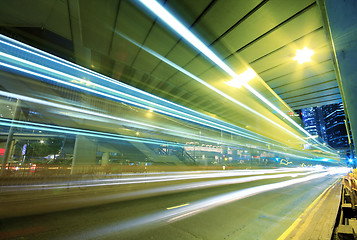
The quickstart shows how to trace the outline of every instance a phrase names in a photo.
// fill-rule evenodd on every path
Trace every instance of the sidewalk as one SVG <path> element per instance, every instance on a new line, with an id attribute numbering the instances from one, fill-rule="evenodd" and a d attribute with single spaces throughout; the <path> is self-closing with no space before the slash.
<path id="1" fill-rule="evenodd" d="M 342 181 L 340 180 L 333 184 L 320 195 L 305 211 L 278 239 L 279 240 L 331 240 L 334 228 L 340 205 L 341 197 L 342 185 Z"/>

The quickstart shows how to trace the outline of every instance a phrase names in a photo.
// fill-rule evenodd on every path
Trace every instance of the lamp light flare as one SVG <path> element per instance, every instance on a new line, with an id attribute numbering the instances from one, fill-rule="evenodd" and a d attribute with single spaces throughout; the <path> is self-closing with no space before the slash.
<path id="1" fill-rule="evenodd" d="M 305 46 L 302 50 L 298 49 L 296 51 L 296 55 L 293 59 L 293 60 L 297 60 L 299 64 L 302 64 L 306 62 L 311 62 L 311 57 L 314 53 L 315 52 L 311 50 L 306 47 Z"/>
<path id="2" fill-rule="evenodd" d="M 251 68 L 248 68 L 246 71 L 241 74 L 238 75 L 231 80 L 225 83 L 228 85 L 234 87 L 240 88 L 243 84 L 248 83 L 248 82 L 256 77 L 257 77 L 257 75 L 255 71 Z"/>
<path id="3" fill-rule="evenodd" d="M 169 12 L 161 5 L 157 1 L 153 0 L 140 0 L 140 2 L 158 17 L 162 20 L 176 32 L 182 37 L 188 41 L 191 45 L 197 49 L 223 70 L 235 79 L 237 78 L 237 74 L 212 51 L 196 36 L 180 22 Z M 293 120 L 253 88 L 244 82 L 240 85 L 244 85 L 248 91 L 249 91 L 273 109 L 278 112 L 281 116 L 285 118 L 296 127 L 301 131 L 308 136 L 310 136 L 310 134 Z M 219 92 L 207 83 L 202 83 L 206 86 L 235 103 L 242 106 L 243 104 L 228 96 L 228 97 L 223 93 Z M 268 118 L 263 118 L 271 122 L 290 134 L 301 140 L 303 142 L 308 142 L 290 131 L 286 129 L 277 123 L 267 119 Z"/>

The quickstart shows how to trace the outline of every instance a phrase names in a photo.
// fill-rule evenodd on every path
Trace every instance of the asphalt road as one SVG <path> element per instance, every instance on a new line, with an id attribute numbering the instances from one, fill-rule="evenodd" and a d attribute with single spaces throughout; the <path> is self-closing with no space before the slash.
<path id="1" fill-rule="evenodd" d="M 280 178 L 265 179 L 226 185 L 213 185 L 207 184 L 207 188 L 194 188 L 179 192 L 169 192 L 156 196 L 143 197 L 136 199 L 119 201 L 115 203 L 38 215 L 5 219 L 0 220 L 0 239 L 152 239 L 156 240 L 185 239 L 277 239 L 313 201 L 318 196 L 341 175 L 322 175 L 314 178 L 318 173 L 297 176 L 295 171 L 291 176 L 284 175 Z M 312 178 L 299 183 L 297 181 L 311 177 Z M 31 209 L 31 201 L 27 206 Z"/>

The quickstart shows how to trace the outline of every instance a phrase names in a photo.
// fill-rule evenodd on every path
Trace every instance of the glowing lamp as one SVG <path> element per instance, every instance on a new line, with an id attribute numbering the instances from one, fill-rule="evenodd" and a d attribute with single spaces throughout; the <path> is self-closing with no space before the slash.
<path id="1" fill-rule="evenodd" d="M 306 62 L 310 62 L 311 61 L 311 57 L 314 53 L 315 52 L 311 50 L 306 47 L 305 47 L 301 50 L 297 49 L 296 51 L 296 55 L 293 59 L 293 60 L 297 60 L 299 64 L 302 64 Z"/>

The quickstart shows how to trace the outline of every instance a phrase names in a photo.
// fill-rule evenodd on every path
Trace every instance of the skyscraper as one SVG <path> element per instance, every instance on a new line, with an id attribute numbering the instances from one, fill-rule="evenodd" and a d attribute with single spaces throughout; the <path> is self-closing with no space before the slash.
<path id="1" fill-rule="evenodd" d="M 301 112 L 305 130 L 311 134 L 312 135 L 318 135 L 317 128 L 317 123 L 315 107 L 309 107 L 311 108 L 306 108 L 301 110 Z"/>
<path id="2" fill-rule="evenodd" d="M 324 142 L 328 142 L 327 139 L 326 131 L 325 120 L 323 114 L 323 112 L 322 107 L 316 107 L 315 111 L 316 115 L 317 130 L 318 134 L 320 137 Z"/>
<path id="3" fill-rule="evenodd" d="M 325 128 L 325 123 L 323 115 L 322 107 L 312 107 L 304 109 L 301 110 L 301 114 L 304 125 L 305 130 L 309 132 L 312 135 L 317 135 L 325 142 L 327 142 L 327 140 Z"/>
<path id="4" fill-rule="evenodd" d="M 330 146 L 334 148 L 347 148 L 349 147 L 347 134 L 344 120 L 345 120 L 344 108 L 342 103 L 338 103 L 340 104 L 334 104 L 322 106 L 322 110 L 324 118 L 326 129 L 326 131 L 327 141 Z"/>

